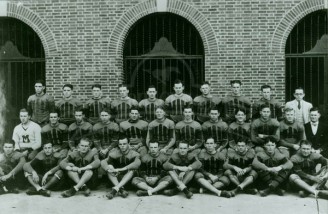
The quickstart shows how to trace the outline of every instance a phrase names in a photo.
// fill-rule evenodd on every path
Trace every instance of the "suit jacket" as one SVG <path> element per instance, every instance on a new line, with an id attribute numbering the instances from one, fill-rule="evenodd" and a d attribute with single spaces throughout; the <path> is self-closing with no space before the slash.
<path id="1" fill-rule="evenodd" d="M 327 158 L 328 152 L 328 135 L 327 130 L 328 132 L 328 126 L 322 122 L 319 122 L 317 131 L 316 135 L 313 134 L 311 126 L 311 123 L 309 122 L 304 125 L 306 139 L 312 143 L 312 147 L 317 150 L 317 149 L 321 149 L 322 150 L 321 154 L 325 157 Z"/>
<path id="2" fill-rule="evenodd" d="M 310 109 L 313 107 L 312 104 L 303 100 L 301 102 L 302 112 L 303 116 L 304 124 L 308 123 L 310 121 L 309 117 Z M 298 110 L 298 102 L 295 98 L 295 100 L 287 102 L 285 106 L 287 108 L 291 108 L 295 110 L 295 111 Z"/>

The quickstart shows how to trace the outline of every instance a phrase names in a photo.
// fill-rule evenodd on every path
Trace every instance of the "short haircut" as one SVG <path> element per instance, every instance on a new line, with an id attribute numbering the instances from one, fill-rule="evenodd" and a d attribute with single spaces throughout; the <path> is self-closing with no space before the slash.
<path id="1" fill-rule="evenodd" d="M 306 140 L 301 140 L 300 143 L 300 147 L 303 145 L 308 145 L 312 147 L 312 143 L 310 141 Z"/>
<path id="2" fill-rule="evenodd" d="M 101 112 L 105 112 L 109 114 L 110 115 L 112 115 L 111 110 L 110 108 L 102 108 L 100 112 L 101 114 Z"/>
<path id="3" fill-rule="evenodd" d="M 21 108 L 23 109 L 20 109 L 19 113 L 23 113 L 27 112 L 29 116 L 30 114 L 31 116 L 31 112 L 30 112 L 25 108 Z"/>
<path id="4" fill-rule="evenodd" d="M 244 107 L 240 107 L 236 109 L 234 113 L 235 113 L 236 116 L 240 110 L 242 112 L 245 114 L 246 114 L 246 109 Z"/>
<path id="5" fill-rule="evenodd" d="M 152 144 L 157 143 L 159 145 L 158 141 L 152 140 L 149 142 L 149 146 L 152 142 Z"/>
<path id="6" fill-rule="evenodd" d="M 156 90 L 157 90 L 155 86 L 154 85 L 150 85 L 149 84 L 148 89 L 153 88 Z"/>
<path id="7" fill-rule="evenodd" d="M 45 83 L 45 81 L 41 79 L 39 79 L 35 81 L 35 84 L 39 83 L 43 85 L 41 86 L 46 86 Z"/>
<path id="8" fill-rule="evenodd" d="M 164 106 L 157 106 L 155 110 L 156 111 L 159 109 L 163 110 L 165 113 L 166 109 Z"/>
<path id="9" fill-rule="evenodd" d="M 304 94 L 304 90 L 303 87 L 298 87 L 296 88 L 295 88 L 294 92 L 295 94 L 296 90 L 302 90 Z"/>
<path id="10" fill-rule="evenodd" d="M 124 87 L 128 89 L 128 88 L 127 84 L 120 84 L 119 83 L 118 88 Z"/>
<path id="11" fill-rule="evenodd" d="M 179 142 L 178 140 L 178 145 L 183 144 L 187 144 L 189 147 L 189 142 L 185 140 L 180 140 Z"/>
<path id="12" fill-rule="evenodd" d="M 217 143 L 213 137 L 208 137 L 205 141 L 206 144 L 207 140 L 212 139 L 213 139 L 214 143 Z"/>
<path id="13" fill-rule="evenodd" d="M 78 107 L 74 109 L 74 113 L 77 112 L 82 112 L 84 115 L 86 110 L 81 107 Z"/>
<path id="14" fill-rule="evenodd" d="M 264 144 L 268 144 L 267 143 L 271 142 L 276 144 L 277 142 L 277 141 L 274 137 L 270 136 L 266 138 Z"/>
<path id="15" fill-rule="evenodd" d="M 320 112 L 319 108 L 315 107 L 312 107 L 310 110 L 310 112 L 314 111 L 318 111 L 319 114 Z"/>
<path id="16" fill-rule="evenodd" d="M 127 139 L 128 145 L 130 142 L 129 137 L 127 135 L 123 133 L 122 132 L 119 136 L 119 140 L 117 141 L 123 141 L 121 140 Z"/>
<path id="17" fill-rule="evenodd" d="M 261 86 L 261 90 L 262 92 L 264 88 L 265 89 L 270 88 L 268 89 L 272 90 L 272 87 L 269 85 L 266 84 Z"/>
<path id="18" fill-rule="evenodd" d="M 15 145 L 15 141 L 11 139 L 7 140 L 5 140 L 3 144 L 4 147 L 4 144 L 10 144 L 14 146 Z"/>
<path id="19" fill-rule="evenodd" d="M 193 108 L 192 105 L 185 105 L 183 108 L 183 110 L 187 109 L 191 109 L 193 112 Z"/>
<path id="20" fill-rule="evenodd" d="M 211 85 L 208 81 L 203 81 L 205 82 L 202 82 L 201 86 L 206 85 L 212 86 Z"/>
<path id="21" fill-rule="evenodd" d="M 89 147 L 92 147 L 92 143 L 91 139 L 86 137 L 83 137 L 81 138 L 79 143 L 81 143 L 83 141 L 89 142 Z"/>
<path id="22" fill-rule="evenodd" d="M 52 142 L 49 140 L 44 140 L 46 141 L 42 142 L 42 149 L 45 145 L 50 144 L 53 146 Z"/>
<path id="23" fill-rule="evenodd" d="M 174 84 L 182 84 L 184 87 L 184 83 L 179 79 L 176 79 L 174 82 Z"/>
<path id="24" fill-rule="evenodd" d="M 249 141 L 249 138 L 247 137 L 240 137 L 236 140 L 236 144 L 238 144 L 240 142 L 244 142 L 246 145 Z"/>
<path id="25" fill-rule="evenodd" d="M 91 89 L 95 88 L 99 88 L 101 91 L 101 85 L 99 84 L 93 84 L 91 87 Z"/>
<path id="26" fill-rule="evenodd" d="M 49 116 L 51 113 L 55 113 L 59 116 L 57 117 L 60 117 L 60 110 L 56 108 L 52 109 L 50 112 L 49 110 Z"/>
<path id="27" fill-rule="evenodd" d="M 242 85 L 242 84 L 240 80 L 231 80 L 230 83 L 231 87 L 233 84 L 237 84 Z"/>
<path id="28" fill-rule="evenodd" d="M 288 107 L 284 109 L 284 113 L 293 111 L 294 113 L 295 111 L 295 110 L 291 108 L 288 108 Z"/>
<path id="29" fill-rule="evenodd" d="M 209 112 L 214 111 L 218 111 L 219 114 L 220 112 L 220 110 L 216 107 L 212 107 L 207 111 Z"/>
<path id="30" fill-rule="evenodd" d="M 73 85 L 71 84 L 63 84 L 65 85 L 61 88 L 64 89 L 65 87 L 69 87 L 72 91 L 73 89 Z"/>
<path id="31" fill-rule="evenodd" d="M 265 103 L 266 104 L 262 104 L 260 107 L 261 112 L 264 108 L 269 108 L 271 112 L 270 106 L 269 105 Z"/>

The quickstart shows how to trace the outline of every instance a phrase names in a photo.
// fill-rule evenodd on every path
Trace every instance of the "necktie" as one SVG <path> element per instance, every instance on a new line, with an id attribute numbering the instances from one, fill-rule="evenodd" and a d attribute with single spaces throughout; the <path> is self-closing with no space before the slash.
<path id="1" fill-rule="evenodd" d="M 301 109 L 301 104 L 299 100 L 298 103 L 298 109 Z"/>

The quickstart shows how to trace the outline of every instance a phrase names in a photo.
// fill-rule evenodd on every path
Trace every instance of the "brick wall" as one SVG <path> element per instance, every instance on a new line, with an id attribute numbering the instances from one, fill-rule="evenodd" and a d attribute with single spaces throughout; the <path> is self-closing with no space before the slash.
<path id="1" fill-rule="evenodd" d="M 199 31 L 204 43 L 205 53 L 205 65 L 206 79 L 211 81 L 215 92 L 223 96 L 229 91 L 229 81 L 233 79 L 241 79 L 244 84 L 243 88 L 245 94 L 256 100 L 259 96 L 259 86 L 265 83 L 272 85 L 276 90 L 276 94 L 279 99 L 284 100 L 284 46 L 287 38 L 294 25 L 303 17 L 313 11 L 325 8 L 328 4 L 328 0 L 271 0 L 167 0 L 166 10 L 184 17 L 190 21 Z M 68 82 L 73 84 L 78 92 L 78 97 L 84 100 L 91 94 L 90 86 L 94 83 L 99 83 L 103 85 L 104 94 L 112 98 L 116 97 L 116 88 L 122 77 L 122 48 L 129 29 L 139 18 L 158 11 L 157 0 L 63 0 L 21 1 L 8 1 L 7 16 L 14 17 L 23 21 L 33 28 L 39 35 L 44 45 L 46 56 L 47 91 L 58 99 L 61 95 L 61 88 L 63 84 Z"/>

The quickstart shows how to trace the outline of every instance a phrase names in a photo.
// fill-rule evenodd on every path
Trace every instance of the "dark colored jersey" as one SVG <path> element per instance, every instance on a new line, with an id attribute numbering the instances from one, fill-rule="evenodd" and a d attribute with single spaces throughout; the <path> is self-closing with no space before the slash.
<path id="1" fill-rule="evenodd" d="M 282 110 L 283 104 L 276 100 L 277 99 L 271 98 L 269 101 L 263 98 L 263 97 L 258 100 L 254 102 L 252 109 L 252 113 L 253 113 L 252 119 L 255 119 L 260 118 L 260 107 L 265 104 L 270 106 L 271 114 L 270 113 L 271 118 L 272 118 L 276 119 L 280 121 L 283 119 Z"/>
<path id="2" fill-rule="evenodd" d="M 241 154 L 236 151 L 233 149 L 228 149 L 227 158 L 226 163 L 231 165 L 236 166 L 242 169 L 252 166 L 253 161 L 255 156 L 255 151 L 252 149 L 248 149 L 246 153 L 245 154 Z"/>
<path id="3" fill-rule="evenodd" d="M 200 124 L 198 122 L 194 121 L 189 122 L 181 121 L 177 123 L 175 129 L 176 137 L 177 141 L 185 140 L 186 141 L 190 144 L 189 145 L 193 146 L 197 144 L 200 147 L 202 144 L 202 128 Z"/>
<path id="4" fill-rule="evenodd" d="M 297 123 L 299 122 L 289 123 L 288 121 L 284 120 L 280 122 L 280 145 L 288 147 L 290 147 L 295 144 L 298 144 L 300 140 L 302 140 L 304 137 L 304 128 L 303 124 Z"/>
<path id="5" fill-rule="evenodd" d="M 98 157 L 98 152 L 95 148 L 90 150 L 84 155 L 83 155 L 78 151 L 74 151 L 69 154 L 68 155 L 67 157 L 60 162 L 60 166 L 63 170 L 64 169 L 71 163 L 75 166 L 80 168 L 89 165 L 94 169 L 99 167 L 100 163 L 99 156 Z"/>
<path id="6" fill-rule="evenodd" d="M 183 111 L 185 106 L 190 106 L 193 102 L 192 98 L 188 95 L 183 93 L 179 95 L 175 94 L 168 96 L 165 101 L 165 106 L 167 107 L 170 118 L 176 123 L 183 120 Z"/>
<path id="7" fill-rule="evenodd" d="M 258 136 L 260 134 L 267 135 L 274 138 L 276 141 L 277 143 L 280 139 L 280 133 L 279 129 L 280 125 L 278 121 L 275 119 L 268 118 L 270 119 L 266 121 L 265 121 L 261 118 L 254 120 L 251 125 L 251 138 L 253 143 L 258 146 L 263 146 L 265 139 Z"/>
<path id="8" fill-rule="evenodd" d="M 164 105 L 164 101 L 161 99 L 156 99 L 153 101 L 152 101 L 148 99 L 143 99 L 139 104 L 140 112 L 143 120 L 150 122 L 156 119 L 155 112 L 158 106 L 159 107 L 163 107 Z"/>
<path id="9" fill-rule="evenodd" d="M 209 120 L 210 118 L 208 114 L 212 108 L 216 109 L 220 112 L 222 107 L 221 100 L 220 98 L 215 96 L 205 97 L 202 94 L 201 96 L 197 96 L 193 101 L 193 106 L 194 110 L 197 120 L 201 122 L 202 123 Z"/>
<path id="10" fill-rule="evenodd" d="M 160 147 L 162 147 L 166 146 L 169 141 L 173 138 L 174 138 L 174 128 L 175 126 L 173 121 L 166 118 L 163 121 L 155 120 L 150 123 L 148 127 L 148 137 L 147 137 L 150 141 L 154 141 L 158 142 Z"/>
<path id="11" fill-rule="evenodd" d="M 205 140 L 211 137 L 213 138 L 216 143 L 220 146 L 226 147 L 228 143 L 228 127 L 227 123 L 226 123 L 221 120 L 214 122 L 210 120 L 203 123 L 202 126 L 203 135 Z"/>
<path id="12" fill-rule="evenodd" d="M 240 108 L 244 108 L 246 111 L 246 118 L 248 121 L 251 117 L 251 101 L 246 97 L 242 95 L 238 96 L 235 96 L 231 94 L 227 96 L 222 100 L 223 109 L 222 113 L 223 112 L 222 116 L 223 120 L 229 124 L 233 122 L 235 119 L 235 110 Z"/>
<path id="13" fill-rule="evenodd" d="M 60 99 L 60 100 L 56 102 L 56 108 L 60 113 L 60 121 L 65 124 L 68 125 L 72 124 L 75 120 L 75 109 L 81 109 L 82 107 L 82 102 L 79 100 L 75 98 L 68 99 L 70 100 Z"/>
<path id="14" fill-rule="evenodd" d="M 220 152 L 216 151 L 214 154 L 210 154 L 205 150 L 207 149 L 202 149 L 200 153 L 198 154 L 198 158 L 202 165 L 200 172 L 204 173 L 205 172 L 210 173 L 214 175 L 219 174 L 221 174 L 224 170 L 223 166 L 226 158 L 226 150 Z"/>
<path id="15" fill-rule="evenodd" d="M 36 95 L 32 95 L 28 98 L 27 103 L 28 108 L 29 112 L 32 112 L 31 119 L 33 121 L 39 124 L 46 123 L 48 122 L 49 118 L 49 114 L 55 109 L 55 105 L 54 98 L 47 94 L 43 94 L 40 96 Z"/>
<path id="16" fill-rule="evenodd" d="M 62 159 L 61 157 L 53 154 L 49 155 L 50 156 L 45 155 L 44 151 L 42 151 L 37 154 L 37 155 L 32 161 L 26 164 L 25 163 L 24 170 L 30 173 L 32 173 L 34 169 L 38 174 L 39 174 L 43 175 L 49 171 L 52 170 L 52 173 L 54 173 L 59 170 L 59 164 Z"/>
<path id="17" fill-rule="evenodd" d="M 80 139 L 84 137 L 92 138 L 92 125 L 89 123 L 84 121 L 80 124 L 78 124 L 75 122 L 70 125 L 68 129 L 69 137 L 69 147 L 72 148 L 76 147 L 79 143 Z"/>
<path id="18" fill-rule="evenodd" d="M 302 155 L 300 151 L 299 152 L 292 156 L 291 159 L 294 165 L 293 170 L 296 173 L 301 177 L 305 178 L 309 175 L 316 175 L 316 167 L 318 164 L 322 164 L 322 166 L 327 166 L 327 162 L 328 160 L 321 155 L 317 153 L 311 153 L 309 156 L 305 157 Z"/>
<path id="19" fill-rule="evenodd" d="M 138 103 L 136 100 L 129 97 L 123 100 L 121 99 L 117 99 L 111 102 L 111 109 L 117 123 L 119 124 L 119 123 L 129 119 L 129 117 L 130 109 L 133 107 L 138 107 Z"/>
<path id="20" fill-rule="evenodd" d="M 129 170 L 134 170 L 138 169 L 141 163 L 140 161 L 140 157 L 139 153 L 135 151 L 130 149 L 125 153 L 124 154 L 119 150 L 121 149 L 114 149 L 109 153 L 108 158 L 102 161 L 102 165 L 105 169 L 109 166 L 107 165 L 111 165 L 115 168 L 122 168 L 126 167 Z"/>
<path id="21" fill-rule="evenodd" d="M 83 107 L 86 111 L 86 114 L 90 123 L 94 125 L 95 124 L 99 122 L 101 122 L 100 119 L 100 114 L 103 109 L 110 109 L 110 99 L 105 97 L 102 97 L 98 99 L 93 98 L 88 100 L 84 105 Z"/>
<path id="22" fill-rule="evenodd" d="M 245 138 L 250 140 L 251 138 L 251 127 L 250 123 L 247 123 L 239 124 L 235 122 L 234 122 L 229 125 L 228 134 L 229 132 L 229 142 L 230 146 L 235 146 L 238 140 Z"/>
<path id="23" fill-rule="evenodd" d="M 147 135 L 148 125 L 148 123 L 142 120 L 132 121 L 134 120 L 127 120 L 129 121 L 124 121 L 120 123 L 120 132 L 125 134 L 129 139 L 130 141 L 130 145 L 138 145 L 139 143 L 143 143 L 144 146 Z"/>
<path id="24" fill-rule="evenodd" d="M 113 148 L 117 147 L 119 135 L 119 127 L 117 123 L 111 122 L 109 124 L 105 124 L 101 122 L 98 123 L 93 126 L 94 141 L 95 145 L 95 146 L 98 150 L 107 148 L 110 150 Z"/>
<path id="25" fill-rule="evenodd" d="M 52 143 L 52 146 L 57 149 L 61 150 L 62 149 L 67 149 L 68 147 L 68 126 L 62 123 L 59 123 L 55 126 L 53 126 L 49 124 L 45 125 L 41 130 L 42 140 L 43 144 L 48 143 Z"/>
<path id="26" fill-rule="evenodd" d="M 273 155 L 270 155 L 263 151 L 257 153 L 252 164 L 255 169 L 264 170 L 266 171 L 269 167 L 275 167 L 280 166 L 284 169 L 290 170 L 293 166 L 292 162 L 286 157 L 286 154 L 282 154 L 284 153 L 278 149 L 275 149 L 275 151 Z"/>
<path id="27" fill-rule="evenodd" d="M 5 175 L 11 172 L 13 173 L 13 175 L 17 174 L 22 168 L 25 163 L 26 162 L 23 154 L 17 151 L 14 151 L 13 153 L 8 156 L 3 153 L 0 154 L 0 167 L 3 172 Z"/>
<path id="28" fill-rule="evenodd" d="M 165 164 L 163 165 L 164 169 L 168 171 L 173 170 L 174 165 L 177 166 L 191 166 L 192 169 L 195 170 L 200 168 L 201 167 L 201 163 L 198 159 L 195 153 L 187 153 L 187 155 L 183 156 L 180 155 L 177 150 L 177 152 L 174 152 Z"/>
<path id="29" fill-rule="evenodd" d="M 166 174 L 166 172 L 163 167 L 163 165 L 168 159 L 167 155 L 160 153 L 158 153 L 157 156 L 153 156 L 149 154 L 145 154 L 145 155 L 141 157 L 141 165 L 139 169 L 139 172 L 141 177 L 145 176 L 152 177 L 158 176 L 162 176 Z"/>

